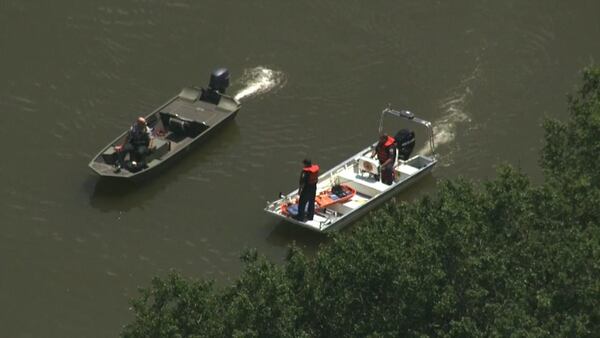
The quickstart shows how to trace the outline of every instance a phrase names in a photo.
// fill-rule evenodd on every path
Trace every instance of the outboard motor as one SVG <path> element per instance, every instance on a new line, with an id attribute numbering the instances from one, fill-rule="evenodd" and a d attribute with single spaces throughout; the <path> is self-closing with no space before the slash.
<path id="1" fill-rule="evenodd" d="M 224 94 L 230 83 L 230 75 L 229 71 L 225 68 L 217 68 L 211 73 L 209 85 L 209 90 L 217 91 L 222 94 Z"/>
<path id="2" fill-rule="evenodd" d="M 220 95 L 224 94 L 230 83 L 230 75 L 229 71 L 225 68 L 219 68 L 214 70 L 211 74 L 208 89 L 203 89 L 202 93 L 201 100 L 215 104 L 218 104 L 220 100 Z"/>
<path id="3" fill-rule="evenodd" d="M 399 160 L 400 159 L 404 161 L 408 160 L 414 148 L 415 144 L 415 135 L 414 131 L 406 129 L 402 129 L 396 133 L 395 138 L 397 146 Z"/>

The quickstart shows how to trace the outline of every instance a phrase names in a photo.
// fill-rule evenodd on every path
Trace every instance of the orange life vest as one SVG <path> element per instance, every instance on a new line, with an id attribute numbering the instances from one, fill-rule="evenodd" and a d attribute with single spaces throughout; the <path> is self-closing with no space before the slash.
<path id="1" fill-rule="evenodd" d="M 377 146 L 376 150 L 378 159 L 380 163 L 383 163 L 388 160 L 389 156 L 389 152 L 388 151 L 391 146 L 395 143 L 395 139 L 391 136 L 387 136 L 387 139 L 383 145 L 381 143 Z"/>
<path id="2" fill-rule="evenodd" d="M 303 171 L 309 174 L 308 180 L 307 184 L 317 184 L 318 180 L 319 170 L 320 169 L 318 165 L 314 164 L 306 168 L 304 166 Z"/>

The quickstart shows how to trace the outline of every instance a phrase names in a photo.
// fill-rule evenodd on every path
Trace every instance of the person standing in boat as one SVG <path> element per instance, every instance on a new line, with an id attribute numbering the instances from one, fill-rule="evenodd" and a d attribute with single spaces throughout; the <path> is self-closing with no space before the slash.
<path id="1" fill-rule="evenodd" d="M 380 165 L 380 169 L 381 181 L 386 184 L 389 185 L 393 184 L 394 180 L 394 163 L 396 159 L 396 142 L 394 138 L 384 133 L 380 136 L 379 141 L 374 151 L 378 159 Z"/>
<path id="2" fill-rule="evenodd" d="M 124 144 L 118 151 L 118 160 L 116 164 L 115 172 L 119 172 L 124 163 L 125 156 L 129 154 L 132 161 L 137 161 L 142 168 L 144 165 L 145 156 L 148 154 L 151 140 L 151 131 L 148 127 L 144 117 L 138 117 L 138 118 L 129 131 Z"/>
<path id="3" fill-rule="evenodd" d="M 299 184 L 299 198 L 297 219 L 301 221 L 305 221 L 305 215 L 307 220 L 312 220 L 314 216 L 316 191 L 318 181 L 319 167 L 317 164 L 312 164 L 311 159 L 304 159 L 303 164 L 304 166 L 301 173 Z M 305 209 L 308 203 L 308 208 L 306 216 L 305 214 Z"/>

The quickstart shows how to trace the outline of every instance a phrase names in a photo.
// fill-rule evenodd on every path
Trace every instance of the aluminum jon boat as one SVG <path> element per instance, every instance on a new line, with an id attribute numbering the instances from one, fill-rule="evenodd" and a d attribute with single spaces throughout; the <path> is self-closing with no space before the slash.
<path id="1" fill-rule="evenodd" d="M 331 203 L 322 208 L 315 204 L 315 214 L 313 220 L 301 221 L 294 218 L 288 213 L 288 209 L 298 201 L 298 189 L 293 191 L 286 195 L 281 195 L 279 199 L 273 202 L 268 202 L 265 211 L 276 217 L 297 225 L 319 232 L 338 230 L 361 217 L 366 213 L 417 181 L 431 171 L 437 162 L 432 126 L 430 122 L 417 118 L 409 111 L 404 110 L 398 111 L 388 107 L 381 112 L 379 130 L 382 134 L 384 117 L 388 115 L 405 119 L 423 126 L 427 129 L 431 153 L 427 155 L 415 155 L 404 160 L 396 157 L 394 167 L 395 175 L 394 182 L 390 185 L 381 182 L 379 172 L 379 162 L 371 157 L 377 142 L 365 148 L 328 171 L 320 175 L 317 187 L 317 196 L 324 194 L 330 194 L 340 187 L 350 187 L 354 192 L 351 198 L 341 198 L 341 203 Z"/>
<path id="2" fill-rule="evenodd" d="M 115 171 L 119 149 L 124 143 L 128 134 L 128 129 L 102 149 L 89 163 L 89 167 L 100 176 L 129 181 L 138 181 L 145 178 L 167 166 L 215 131 L 220 126 L 234 118 L 241 107 L 240 103 L 232 97 L 224 94 L 226 89 L 229 85 L 229 70 L 221 68 L 212 72 L 208 89 L 192 87 L 185 88 L 177 95 L 144 117 L 152 133 L 150 152 L 145 157 L 145 166 L 139 166 L 133 159 L 125 158 L 121 171 Z"/>

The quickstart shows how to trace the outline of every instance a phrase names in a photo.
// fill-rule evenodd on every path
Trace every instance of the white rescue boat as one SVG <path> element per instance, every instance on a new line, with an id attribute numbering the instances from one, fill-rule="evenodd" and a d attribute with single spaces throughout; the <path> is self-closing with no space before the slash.
<path id="1" fill-rule="evenodd" d="M 420 124 L 427 129 L 431 153 L 427 155 L 416 155 L 404 160 L 397 157 L 394 162 L 394 169 L 395 175 L 394 182 L 390 185 L 381 182 L 379 164 L 377 160 L 371 157 L 377 142 L 365 148 L 328 171 L 320 175 L 318 184 L 314 218 L 310 220 L 302 221 L 292 217 L 294 206 L 297 210 L 298 196 L 297 189 L 285 195 L 282 194 L 278 200 L 268 203 L 264 210 L 271 215 L 291 223 L 319 232 L 325 232 L 340 229 L 359 218 L 374 208 L 414 183 L 431 171 L 437 162 L 432 126 L 430 122 L 417 118 L 409 111 L 405 110 L 397 111 L 388 107 L 381 112 L 379 131 L 381 135 L 383 128 L 383 121 L 386 114 Z"/>

